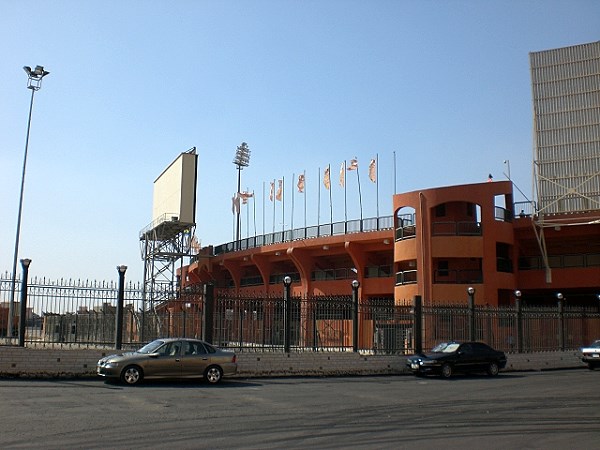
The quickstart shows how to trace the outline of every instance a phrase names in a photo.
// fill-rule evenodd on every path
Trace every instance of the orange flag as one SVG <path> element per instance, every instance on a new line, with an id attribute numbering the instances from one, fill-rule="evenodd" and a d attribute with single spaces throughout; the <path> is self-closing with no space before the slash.
<path id="1" fill-rule="evenodd" d="M 377 179 L 377 172 L 376 161 L 375 159 L 371 159 L 369 166 L 369 178 L 372 182 L 376 183 Z"/>

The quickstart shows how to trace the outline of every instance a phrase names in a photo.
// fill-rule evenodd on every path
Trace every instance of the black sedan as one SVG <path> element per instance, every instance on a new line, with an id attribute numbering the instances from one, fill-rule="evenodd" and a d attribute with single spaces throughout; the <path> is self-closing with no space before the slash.
<path id="1" fill-rule="evenodd" d="M 420 354 L 407 358 L 407 367 L 417 376 L 431 374 L 438 374 L 446 378 L 450 377 L 457 372 L 465 373 L 470 372 L 485 372 L 493 377 L 498 374 L 499 370 L 505 368 L 507 361 L 506 357 L 503 352 L 495 350 L 486 344 L 478 342 L 445 342 L 438 345 L 432 349 L 431 353 L 425 354 Z"/>

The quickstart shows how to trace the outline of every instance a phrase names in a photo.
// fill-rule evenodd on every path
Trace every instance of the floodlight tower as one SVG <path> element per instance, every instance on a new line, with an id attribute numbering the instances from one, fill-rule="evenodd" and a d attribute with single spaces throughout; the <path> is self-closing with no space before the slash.
<path id="1" fill-rule="evenodd" d="M 242 142 L 240 146 L 237 147 L 235 157 L 233 162 L 237 167 L 238 172 L 237 195 L 235 201 L 238 202 L 241 188 L 241 170 L 245 167 L 249 167 L 250 157 L 250 150 L 246 142 Z M 236 210 L 237 215 L 236 228 L 236 249 L 240 249 L 240 208 L 238 206 Z"/>
<path id="2" fill-rule="evenodd" d="M 28 65 L 23 67 L 28 77 L 28 83 L 27 88 L 31 90 L 31 96 L 24 155 L 21 182 L 19 206 L 18 211 L 17 226 L 14 253 L 13 265 L 11 283 L 11 295 L 9 305 L 8 318 L 7 337 L 13 337 L 12 323 L 14 315 L 14 303 L 16 284 L 16 275 L 20 235 L 21 221 L 24 191 L 24 187 L 29 140 L 34 96 L 35 92 L 41 89 L 42 79 L 50 73 L 41 66 L 37 65 L 33 71 Z"/>

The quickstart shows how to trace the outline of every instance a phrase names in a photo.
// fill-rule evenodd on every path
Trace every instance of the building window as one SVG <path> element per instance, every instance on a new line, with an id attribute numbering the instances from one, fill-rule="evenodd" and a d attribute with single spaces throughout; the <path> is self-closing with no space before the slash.
<path id="1" fill-rule="evenodd" d="M 442 260 L 444 261 L 438 261 L 437 267 L 437 271 L 439 276 L 444 276 L 444 277 L 449 275 L 449 264 L 447 260 Z"/>
<path id="2" fill-rule="evenodd" d="M 446 215 L 446 205 L 444 204 L 440 204 L 435 207 L 435 216 L 438 217 L 445 217 Z"/>

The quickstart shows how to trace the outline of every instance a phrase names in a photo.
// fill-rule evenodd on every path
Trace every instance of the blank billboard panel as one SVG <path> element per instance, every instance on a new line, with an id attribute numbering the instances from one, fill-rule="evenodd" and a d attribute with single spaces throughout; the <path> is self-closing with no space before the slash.
<path id="1" fill-rule="evenodd" d="M 177 221 L 189 224 L 195 224 L 196 195 L 197 173 L 197 156 L 194 149 L 193 151 L 182 153 L 170 164 L 154 182 L 153 201 L 153 214 L 152 216 L 154 227 L 165 221 Z"/>
<path id="2" fill-rule="evenodd" d="M 548 214 L 600 210 L 600 41 L 568 47 L 531 53 L 530 58 L 533 100 L 535 149 L 534 161 L 537 181 L 538 211 Z"/>

